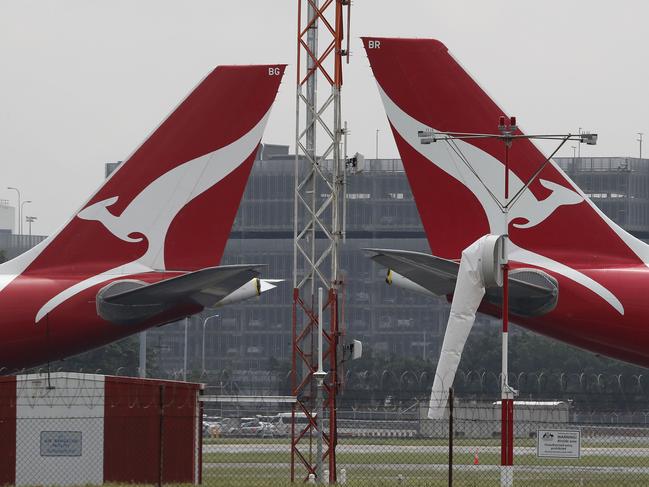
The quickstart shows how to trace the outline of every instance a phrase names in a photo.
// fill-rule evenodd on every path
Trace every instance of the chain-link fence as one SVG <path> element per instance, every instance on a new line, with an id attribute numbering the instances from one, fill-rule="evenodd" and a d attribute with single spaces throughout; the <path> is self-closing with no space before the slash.
<path id="1" fill-rule="evenodd" d="M 143 380 L 87 374 L 56 374 L 48 375 L 33 374 L 20 376 L 0 377 L 0 485 L 34 486 L 39 485 L 64 486 L 115 484 L 199 484 L 201 472 L 201 408 L 199 400 L 200 385 L 167 381 Z"/>
<path id="2" fill-rule="evenodd" d="M 313 426 L 322 422 L 324 431 L 328 431 L 329 417 L 313 418 L 298 409 L 294 415 L 292 399 L 284 396 L 226 396 L 207 392 L 200 398 L 197 384 L 109 377 L 86 374 L 70 374 L 46 378 L 38 375 L 0 379 L 0 485 L 136 485 L 290 486 L 293 461 L 295 484 L 306 482 L 310 472 L 317 472 L 319 430 Z M 460 486 L 501 485 L 501 407 L 498 401 L 464 397 L 454 399 L 452 423 L 447 410 L 440 420 L 428 420 L 428 398 L 388 397 L 373 401 L 341 397 L 337 406 L 336 473 L 338 483 L 353 486 L 441 486 L 450 484 Z M 571 401 L 530 400 L 515 402 L 513 485 L 594 486 L 649 486 L 649 413 L 644 410 L 578 410 Z M 329 459 L 326 455 L 321 468 L 323 478 L 329 478 Z M 579 404 L 587 404 L 587 397 L 580 397 Z M 299 441 L 292 441 L 293 426 Z"/>
<path id="3" fill-rule="evenodd" d="M 501 405 L 497 402 L 455 399 L 452 429 L 453 445 L 449 448 L 449 419 L 431 420 L 427 418 L 428 402 L 413 399 L 410 404 L 363 404 L 338 401 L 337 481 L 352 486 L 435 486 L 440 485 L 473 486 L 501 485 Z M 622 419 L 620 415 L 602 413 L 596 417 L 597 422 L 587 421 L 588 416 L 570 411 L 570 403 L 561 401 L 517 401 L 514 410 L 514 452 L 513 485 L 592 486 L 649 486 L 649 426 L 642 421 L 614 422 Z M 203 482 L 207 485 L 263 486 L 290 485 L 292 408 L 285 404 L 259 401 L 254 403 L 207 405 L 203 425 Z M 296 446 L 311 465 L 316 466 L 318 431 L 310 428 Z M 308 479 L 309 469 L 298 459 L 295 464 L 295 482 L 301 483 Z M 295 418 L 297 432 L 306 429 L 308 418 L 299 412 Z M 322 466 L 324 479 L 328 478 L 328 458 Z M 626 416 L 625 420 L 640 419 L 642 414 Z M 325 417 L 324 430 L 329 426 Z"/>

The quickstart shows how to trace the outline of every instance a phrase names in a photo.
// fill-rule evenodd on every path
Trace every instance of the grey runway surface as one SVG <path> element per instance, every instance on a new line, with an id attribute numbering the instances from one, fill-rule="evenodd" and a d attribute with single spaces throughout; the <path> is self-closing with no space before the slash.
<path id="1" fill-rule="evenodd" d="M 431 454 L 448 452 L 448 447 L 443 445 L 420 445 L 359 444 L 347 445 L 339 443 L 336 449 L 337 453 L 376 454 L 407 453 L 427 453 Z M 244 444 L 203 445 L 203 453 L 259 453 L 290 452 L 290 443 L 284 444 Z M 636 457 L 649 457 L 649 447 L 587 447 L 581 449 L 581 456 Z M 454 454 L 495 453 L 500 453 L 500 446 L 463 445 L 454 447 Z M 514 455 L 536 455 L 536 447 L 514 447 Z"/>

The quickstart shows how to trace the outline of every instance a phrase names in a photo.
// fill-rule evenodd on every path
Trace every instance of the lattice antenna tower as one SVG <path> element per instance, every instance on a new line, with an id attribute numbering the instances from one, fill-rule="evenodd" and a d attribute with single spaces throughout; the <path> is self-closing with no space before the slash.
<path id="1" fill-rule="evenodd" d="M 350 0 L 298 0 L 296 124 L 294 223 L 292 391 L 297 398 L 294 408 L 294 417 L 307 417 L 307 425 L 293 423 L 291 454 L 291 480 L 306 480 L 310 474 L 319 475 L 318 481 L 336 482 L 336 396 L 338 387 L 337 360 L 337 346 L 340 337 L 339 304 L 343 282 L 340 273 L 339 247 L 344 236 L 345 178 L 346 160 L 342 145 L 345 134 L 341 120 L 341 95 L 343 58 L 348 57 L 348 45 L 343 48 L 345 18 L 349 30 Z M 322 318 L 322 347 L 324 370 L 318 371 L 318 322 Z M 325 301 L 319 311 L 317 296 L 319 287 L 325 290 Z M 329 471 L 329 479 L 323 479 L 323 464 Z M 313 448 L 318 438 L 320 443 L 314 455 Z"/>

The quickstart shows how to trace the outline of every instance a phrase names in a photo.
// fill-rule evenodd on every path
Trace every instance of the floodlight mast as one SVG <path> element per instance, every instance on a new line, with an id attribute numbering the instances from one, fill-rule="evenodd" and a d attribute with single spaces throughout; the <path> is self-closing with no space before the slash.
<path id="1" fill-rule="evenodd" d="M 501 115 L 498 126 L 498 133 L 492 134 L 449 132 L 440 132 L 433 130 L 422 130 L 418 132 L 420 143 L 425 144 L 456 140 L 487 139 L 498 139 L 503 141 L 505 150 L 504 165 L 504 202 L 500 201 L 480 178 L 479 173 L 471 168 L 474 174 L 503 213 L 503 265 L 502 331 L 501 382 L 501 486 L 513 486 L 514 404 L 514 398 L 517 393 L 508 383 L 508 336 L 509 318 L 508 314 L 509 302 L 509 265 L 508 254 L 509 212 L 524 192 L 541 173 L 564 144 L 570 140 L 593 145 L 597 144 L 598 135 L 589 133 L 570 134 L 536 134 L 530 135 L 516 134 L 517 128 L 516 117 L 507 118 Z M 509 177 L 510 169 L 509 152 L 514 141 L 519 139 L 556 140 L 560 141 L 558 147 L 540 165 L 524 185 L 511 198 L 509 192 Z M 465 161 L 469 166 L 471 161 Z"/>

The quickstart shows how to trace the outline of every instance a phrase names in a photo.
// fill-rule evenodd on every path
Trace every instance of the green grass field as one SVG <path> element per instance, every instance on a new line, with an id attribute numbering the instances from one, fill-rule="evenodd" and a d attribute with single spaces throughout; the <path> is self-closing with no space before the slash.
<path id="1" fill-rule="evenodd" d="M 559 477 L 526 476 L 519 474 L 514 477 L 514 486 L 535 486 L 568 487 L 582 486 L 593 487 L 634 487 L 647 485 L 647 478 L 642 478 L 635 476 L 600 476 L 596 478 L 587 476 Z M 207 487 L 292 487 L 305 484 L 298 478 L 295 483 L 291 483 L 285 475 L 279 475 L 268 472 L 263 476 L 251 477 L 249 469 L 223 471 L 211 470 L 203 474 L 203 485 Z M 395 478 L 374 478 L 370 476 L 366 476 L 362 479 L 349 478 L 344 486 L 351 487 L 397 487 L 401 486 L 418 487 L 448 487 L 448 476 L 440 474 L 434 478 L 422 476 L 411 476 L 407 475 L 401 480 Z M 460 487 L 487 487 L 500 485 L 500 478 L 498 473 L 479 474 L 475 473 L 460 475 L 456 473 L 454 477 L 453 486 Z M 149 485 L 106 483 L 102 487 L 150 487 Z M 191 487 L 191 484 L 174 484 L 174 487 Z"/>
<path id="2" fill-rule="evenodd" d="M 534 453 L 520 454 L 515 457 L 515 485 L 568 486 L 605 486 L 620 487 L 649 485 L 649 456 L 640 451 L 634 452 L 632 448 L 647 448 L 646 444 L 629 440 L 622 443 L 596 441 L 591 443 L 582 442 L 582 457 L 578 459 L 540 459 Z M 447 446 L 446 440 L 428 439 L 365 439 L 342 439 L 339 444 L 344 446 L 365 445 L 364 451 L 346 451 L 339 449 L 337 455 L 338 470 L 345 468 L 347 477 L 347 485 L 351 487 L 414 486 L 448 486 L 448 457 L 446 453 L 417 451 L 417 446 Z M 218 487 L 269 486 L 289 486 L 290 466 L 289 444 L 287 439 L 241 439 L 225 438 L 208 441 L 208 445 L 232 446 L 232 450 L 204 454 L 203 480 L 205 485 Z M 500 486 L 500 454 L 496 452 L 480 452 L 480 447 L 499 447 L 499 440 L 462 440 L 455 441 L 456 446 L 478 447 L 479 465 L 474 465 L 474 452 L 454 453 L 454 486 Z M 280 445 L 286 445 L 281 451 L 237 452 L 235 444 L 244 448 L 251 445 Z M 611 448 L 611 454 L 584 454 L 583 447 Z M 532 439 L 516 440 L 516 446 L 534 447 L 537 443 Z M 296 471 L 296 481 L 301 484 L 307 470 L 299 465 Z M 393 446 L 412 447 L 409 451 L 385 451 Z"/>
<path id="3" fill-rule="evenodd" d="M 562 487 L 575 486 L 602 487 L 607 486 L 616 487 L 649 486 L 649 476 L 633 474 L 596 474 L 585 472 L 569 474 L 562 472 L 547 473 L 543 472 L 515 472 L 514 477 L 514 485 L 525 486 L 549 486 Z M 420 472 L 374 471 L 368 468 L 358 471 L 348 467 L 346 487 L 381 487 L 386 486 L 439 487 L 448 485 L 448 471 Z M 245 487 L 249 486 L 270 487 L 292 486 L 288 478 L 288 471 L 284 469 L 258 469 L 247 467 L 237 468 L 214 468 L 204 470 L 203 484 L 207 486 L 222 487 Z M 500 474 L 497 470 L 475 472 L 455 471 L 453 485 L 459 487 L 480 486 L 500 486 Z M 301 485 L 303 478 L 296 478 L 296 484 Z"/>
<path id="4" fill-rule="evenodd" d="M 409 452 L 376 452 L 358 453 L 337 453 L 337 464 L 364 466 L 371 468 L 375 465 L 397 464 L 410 465 L 420 465 L 424 468 L 431 464 L 438 465 L 448 463 L 448 455 L 441 453 Z M 515 460 L 516 465 L 537 466 L 613 467 L 630 468 L 649 468 L 649 457 L 637 456 L 632 457 L 624 456 L 583 456 L 579 459 L 548 459 L 538 458 L 534 455 L 516 455 Z M 256 452 L 208 453 L 203 455 L 203 463 L 230 464 L 289 464 L 290 460 L 287 447 L 287 452 Z M 500 453 L 479 453 L 479 461 L 481 465 L 500 465 Z M 454 453 L 454 465 L 473 465 L 474 457 L 472 453 Z"/>
<path id="5" fill-rule="evenodd" d="M 355 439 L 343 438 L 337 456 L 338 473 L 344 468 L 347 480 L 344 487 L 448 487 L 448 455 L 442 450 L 447 444 L 445 440 L 408 438 L 380 439 L 373 438 Z M 515 456 L 514 486 L 585 487 L 649 487 L 649 454 L 645 443 L 635 442 L 633 437 L 614 441 L 596 441 L 587 446 L 582 441 L 582 457 L 578 459 L 538 459 L 533 448 Z M 290 481 L 290 444 L 289 439 L 223 438 L 205 441 L 203 458 L 202 485 L 209 487 L 293 487 L 304 484 L 307 469 L 298 464 L 295 471 L 295 484 Z M 468 452 L 454 452 L 453 487 L 500 487 L 500 466 L 499 441 L 490 439 L 478 440 L 463 439 L 455 442 L 458 447 L 471 447 Z M 516 440 L 517 447 L 535 447 L 534 439 Z M 141 487 L 134 484 L 104 484 L 104 487 Z M 479 464 L 474 466 L 474 447 L 479 452 Z M 166 484 L 175 487 L 190 487 L 189 484 Z M 439 447 L 423 451 L 417 447 Z M 263 451 L 244 451 L 256 447 Z M 599 450 L 583 451 L 594 446 Z M 219 450 L 209 453 L 210 448 Z"/>
<path id="6" fill-rule="evenodd" d="M 415 446 L 448 446 L 448 440 L 441 438 L 340 438 L 340 444 L 351 445 L 361 444 Z M 642 437 L 640 438 L 630 438 L 624 441 L 611 441 L 604 438 L 598 439 L 582 438 L 581 448 L 595 447 L 608 448 L 649 448 L 649 438 Z M 257 438 L 253 437 L 245 438 L 222 437 L 220 438 L 204 438 L 203 443 L 207 445 L 216 444 L 220 445 L 235 444 L 290 444 L 290 438 Z M 500 446 L 500 439 L 482 438 L 471 439 L 463 438 L 454 438 L 454 446 Z M 521 446 L 536 447 L 536 438 L 515 438 L 515 446 Z"/>
<path id="7" fill-rule="evenodd" d="M 586 487 L 626 487 L 647 486 L 647 479 L 636 476 L 618 475 L 613 476 L 605 475 L 594 477 L 586 475 L 564 476 L 549 476 L 529 475 L 517 473 L 514 479 L 515 486 Z M 284 473 L 267 471 L 263 474 L 252 476 L 255 472 L 248 469 L 237 469 L 224 470 L 212 469 L 204 472 L 202 485 L 209 487 L 293 487 L 304 484 L 301 479 L 296 479 L 296 483 L 291 483 Z M 400 480 L 395 476 L 391 478 L 365 475 L 361 478 L 348 477 L 345 487 L 397 487 L 401 486 L 418 487 L 448 487 L 448 477 L 446 473 L 441 473 L 435 477 L 420 475 L 406 475 Z M 498 472 L 480 473 L 459 473 L 455 472 L 453 486 L 458 487 L 487 487 L 500 485 L 500 478 Z M 150 487 L 145 485 L 133 484 L 122 484 L 106 483 L 102 487 Z M 191 484 L 174 484 L 174 487 L 191 487 Z"/>
<path id="8" fill-rule="evenodd" d="M 517 470 L 514 474 L 514 486 L 581 487 L 641 487 L 649 485 L 649 475 L 633 473 L 569 472 L 557 471 L 553 472 L 521 471 Z M 288 468 L 273 468 L 254 466 L 241 466 L 239 467 L 211 467 L 203 470 L 203 485 L 207 487 L 293 487 L 304 484 L 302 475 L 305 471 L 297 471 L 295 484 L 290 482 Z M 362 469 L 347 468 L 347 487 L 443 487 L 448 486 L 448 470 L 426 471 L 400 471 L 387 469 L 375 470 L 365 465 Z M 500 487 L 500 472 L 495 470 L 453 471 L 453 487 Z M 103 484 L 104 487 L 151 487 L 151 484 Z M 192 484 L 174 484 L 174 487 L 188 487 Z"/>

